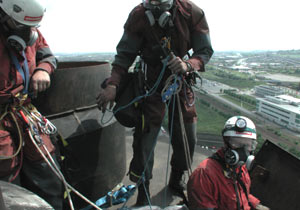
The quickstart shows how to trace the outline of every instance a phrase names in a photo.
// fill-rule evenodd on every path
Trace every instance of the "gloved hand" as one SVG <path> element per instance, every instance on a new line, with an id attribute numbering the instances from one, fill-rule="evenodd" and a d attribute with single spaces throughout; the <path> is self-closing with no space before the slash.
<path id="1" fill-rule="evenodd" d="M 112 85 L 106 85 L 108 86 L 104 89 L 101 89 L 100 93 L 99 94 L 96 99 L 97 101 L 98 107 L 100 111 L 101 109 L 103 113 L 105 112 L 107 107 L 108 103 L 110 103 L 109 108 L 111 109 L 113 106 L 116 95 L 116 86 Z"/>
<path id="2" fill-rule="evenodd" d="M 255 209 L 258 210 L 269 210 L 271 209 L 261 204 L 258 204 Z"/>
<path id="3" fill-rule="evenodd" d="M 45 91 L 46 89 L 50 87 L 50 77 L 49 73 L 43 70 L 37 70 L 32 76 L 30 83 L 30 90 L 33 91 L 33 97 L 36 98 L 39 91 L 40 92 Z"/>
<path id="4" fill-rule="evenodd" d="M 177 73 L 186 74 L 184 73 L 188 72 L 189 68 L 185 62 L 179 57 L 175 57 L 175 55 L 169 62 L 168 60 L 168 65 L 167 63 L 169 69 L 171 70 L 173 74 L 179 74 Z"/>

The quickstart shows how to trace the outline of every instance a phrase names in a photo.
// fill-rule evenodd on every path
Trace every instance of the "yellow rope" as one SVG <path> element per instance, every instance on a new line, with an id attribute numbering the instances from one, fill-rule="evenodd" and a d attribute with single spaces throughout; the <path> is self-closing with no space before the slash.
<path id="1" fill-rule="evenodd" d="M 19 145 L 16 152 L 13 155 L 9 156 L 0 156 L 0 160 L 4 160 L 11 159 L 17 156 L 21 150 L 23 142 L 23 137 L 18 123 L 14 113 L 12 111 L 8 111 L 8 104 L 5 108 L 5 112 L 1 115 L 0 120 L 1 123 L 2 121 L 6 115 L 10 114 L 17 128 L 19 139 Z"/>

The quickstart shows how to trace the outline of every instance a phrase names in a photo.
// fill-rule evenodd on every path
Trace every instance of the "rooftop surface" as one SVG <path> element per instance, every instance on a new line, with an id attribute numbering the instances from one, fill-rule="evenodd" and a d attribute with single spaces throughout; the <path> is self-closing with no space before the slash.
<path id="1" fill-rule="evenodd" d="M 178 204 L 183 199 L 179 197 L 172 194 L 169 190 L 167 186 L 168 181 L 171 168 L 168 160 L 170 160 L 172 152 L 172 148 L 170 146 L 170 152 L 168 154 L 169 149 L 169 138 L 166 134 L 161 134 L 158 139 L 154 154 L 155 154 L 154 159 L 153 178 L 150 182 L 150 188 L 151 206 L 158 206 L 162 208 L 168 206 L 172 206 Z M 214 152 L 210 150 L 196 146 L 193 160 L 192 169 L 193 170 L 198 166 L 200 162 L 209 156 Z M 131 131 L 127 131 L 126 144 L 126 149 L 127 171 L 132 157 L 132 144 L 133 140 Z M 137 190 L 126 204 L 126 207 L 132 208 L 136 202 L 137 194 Z M 128 176 L 125 176 L 123 180 L 123 184 L 128 185 L 135 184 L 129 180 Z M 119 205 L 108 208 L 114 210 L 123 207 L 124 204 L 119 204 Z M 185 175 L 185 182 L 189 181 L 187 172 Z"/>

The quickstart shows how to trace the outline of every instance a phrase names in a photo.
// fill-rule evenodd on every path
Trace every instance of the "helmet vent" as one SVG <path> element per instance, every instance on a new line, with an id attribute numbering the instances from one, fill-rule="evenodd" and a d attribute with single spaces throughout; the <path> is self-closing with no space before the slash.
<path id="1" fill-rule="evenodd" d="M 21 12 L 22 10 L 22 8 L 17 5 L 13 5 L 13 11 L 17 13 Z"/>

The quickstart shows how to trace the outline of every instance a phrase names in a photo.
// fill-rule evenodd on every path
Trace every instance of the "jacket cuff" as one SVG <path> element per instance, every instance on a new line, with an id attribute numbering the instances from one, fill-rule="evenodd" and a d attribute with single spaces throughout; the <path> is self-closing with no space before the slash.
<path id="1" fill-rule="evenodd" d="M 42 70 L 45 71 L 50 75 L 54 72 L 54 67 L 50 64 L 46 62 L 45 62 L 38 64 L 38 65 L 34 71 Z"/>
<path id="2" fill-rule="evenodd" d="M 122 76 L 126 74 L 126 70 L 123 68 L 119 66 L 115 65 L 114 65 L 112 69 L 111 75 L 112 76 L 108 78 L 106 82 L 107 85 L 113 85 L 118 87 L 120 83 Z"/>

